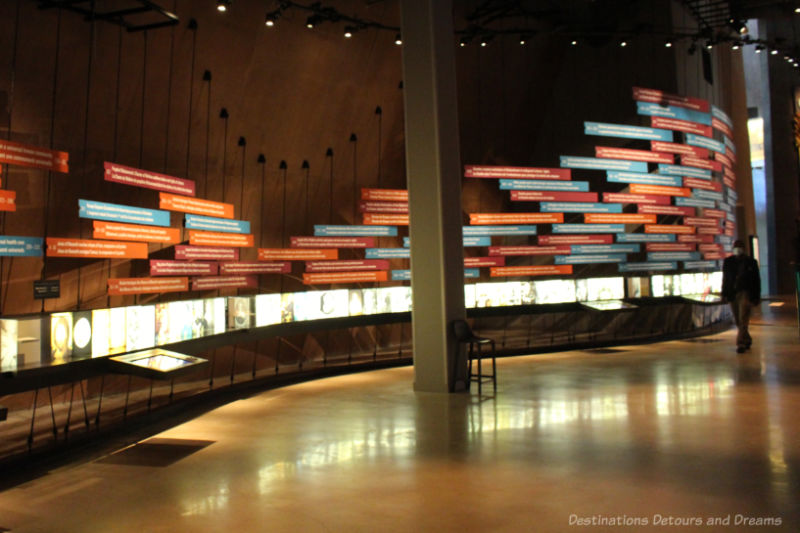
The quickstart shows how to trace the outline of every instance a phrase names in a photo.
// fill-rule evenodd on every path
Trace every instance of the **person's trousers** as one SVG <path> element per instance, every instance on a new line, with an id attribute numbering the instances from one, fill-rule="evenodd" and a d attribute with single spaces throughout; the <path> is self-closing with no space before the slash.
<path id="1" fill-rule="evenodd" d="M 730 304 L 731 308 L 738 331 L 736 342 L 737 346 L 744 346 L 749 347 L 752 342 L 752 339 L 748 331 L 752 305 L 746 291 L 741 291 L 736 294 L 735 299 Z"/>

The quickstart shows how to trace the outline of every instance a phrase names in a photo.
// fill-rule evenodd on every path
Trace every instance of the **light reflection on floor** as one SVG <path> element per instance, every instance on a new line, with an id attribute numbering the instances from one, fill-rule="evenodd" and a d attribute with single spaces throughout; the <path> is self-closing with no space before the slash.
<path id="1" fill-rule="evenodd" d="M 732 331 L 714 337 L 722 342 L 703 344 L 680 341 L 633 347 L 614 353 L 573 352 L 500 359 L 497 396 L 415 394 L 411 389 L 412 369 L 402 368 L 340 377 L 273 390 L 225 406 L 157 436 L 162 438 L 211 440 L 215 443 L 165 468 L 90 463 L 68 467 L 0 494 L 0 525 L 17 532 L 252 531 L 570 531 L 569 516 L 698 516 L 706 518 L 731 516 L 780 517 L 780 527 L 730 527 L 729 531 L 797 531 L 800 520 L 800 418 L 800 369 L 795 328 L 756 325 L 753 352 L 738 357 L 734 352 Z M 610 527 L 593 531 L 629 531 Z"/>

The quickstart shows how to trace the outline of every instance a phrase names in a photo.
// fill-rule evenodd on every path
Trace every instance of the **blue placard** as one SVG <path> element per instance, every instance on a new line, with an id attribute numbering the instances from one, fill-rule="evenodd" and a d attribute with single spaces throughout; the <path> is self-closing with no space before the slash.
<path id="1" fill-rule="evenodd" d="M 79 199 L 79 217 L 97 220 L 101 220 L 167 227 L 170 227 L 170 216 L 169 211 L 148 209 L 124 205 L 114 204 L 82 199 Z"/>
<path id="2" fill-rule="evenodd" d="M 731 128 L 733 128 L 733 123 L 726 113 L 716 106 L 712 105 L 711 108 L 711 113 L 714 117 L 728 125 Z"/>
<path id="3" fill-rule="evenodd" d="M 724 135 L 723 134 L 723 138 L 725 146 L 729 148 L 735 155 L 736 152 L 736 147 L 734 143 L 731 139 Z"/>
<path id="4" fill-rule="evenodd" d="M 715 202 L 712 200 L 701 199 L 697 198 L 675 197 L 675 205 L 680 206 L 702 207 L 713 208 L 715 207 Z"/>
<path id="5" fill-rule="evenodd" d="M 486 236 L 517 235 L 537 235 L 537 226 L 533 225 L 476 225 L 474 226 L 463 226 L 463 233 L 464 237 L 471 236 Z"/>
<path id="6" fill-rule="evenodd" d="M 552 229 L 553 233 L 563 234 L 574 233 L 625 233 L 625 224 L 553 224 Z"/>
<path id="7" fill-rule="evenodd" d="M 702 257 L 700 252 L 682 252 L 676 251 L 674 252 L 649 252 L 647 255 L 647 261 L 689 261 L 698 260 Z"/>
<path id="8" fill-rule="evenodd" d="M 729 215 L 733 215 L 733 207 L 727 203 L 723 202 L 718 205 L 719 209 L 724 210 Z"/>
<path id="9" fill-rule="evenodd" d="M 588 181 L 537 180 L 536 180 L 499 179 L 499 190 L 526 190 L 549 191 L 572 191 L 585 192 L 590 190 Z"/>
<path id="10" fill-rule="evenodd" d="M 185 214 L 185 227 L 189 229 L 205 230 L 210 231 L 233 233 L 250 234 L 250 222 L 238 220 L 202 216 L 190 214 Z"/>
<path id="11" fill-rule="evenodd" d="M 464 277 L 469 279 L 470 278 L 477 278 L 480 276 L 480 272 L 478 268 L 468 268 L 464 270 Z"/>
<path id="12" fill-rule="evenodd" d="M 723 195 L 721 192 L 711 191 L 703 189 L 692 189 L 692 197 L 697 198 L 715 200 L 722 202 L 723 200 Z"/>
<path id="13" fill-rule="evenodd" d="M 731 245 L 734 241 L 734 237 L 729 236 L 725 235 L 717 235 L 716 237 L 716 241 L 721 244 L 727 245 Z"/>
<path id="14" fill-rule="evenodd" d="M 398 230 L 396 226 L 362 225 L 314 225 L 314 236 L 376 236 L 380 237 L 385 236 L 398 236 Z"/>
<path id="15" fill-rule="evenodd" d="M 31 257 L 43 255 L 43 239 L 39 237 L 11 236 L 4 235 L 0 237 L 0 256 L 5 257 Z"/>
<path id="16" fill-rule="evenodd" d="M 637 113 L 641 115 L 663 117 L 693 122 L 705 125 L 711 125 L 711 114 L 695 110 L 671 106 L 662 106 L 656 103 L 643 102 L 639 101 L 637 104 Z"/>
<path id="17" fill-rule="evenodd" d="M 615 253 L 636 253 L 640 252 L 640 244 L 586 244 L 582 245 L 571 245 L 571 254 L 592 254 Z"/>
<path id="18" fill-rule="evenodd" d="M 734 200 L 734 201 L 738 200 L 738 195 L 736 191 L 732 188 L 725 186 L 725 191 L 727 195 L 727 197 Z"/>
<path id="19" fill-rule="evenodd" d="M 620 124 L 592 122 L 584 122 L 584 134 L 591 135 L 638 139 L 662 141 L 673 142 L 673 135 L 672 131 L 661 129 Z"/>
<path id="20" fill-rule="evenodd" d="M 725 154 L 725 145 L 718 141 L 705 137 L 689 133 L 686 133 L 686 144 L 706 148 L 721 153 Z"/>
<path id="21" fill-rule="evenodd" d="M 616 235 L 616 242 L 623 243 L 661 242 L 676 242 L 676 234 L 664 234 L 632 233 L 620 233 Z"/>
<path id="22" fill-rule="evenodd" d="M 618 272 L 624 272 L 666 270 L 677 270 L 677 262 L 630 262 L 628 263 L 622 263 L 618 265 Z"/>
<path id="23" fill-rule="evenodd" d="M 410 269 L 400 269 L 396 270 L 391 270 L 391 281 L 410 281 L 411 277 L 411 273 Z"/>
<path id="24" fill-rule="evenodd" d="M 403 258 L 410 258 L 410 248 L 367 248 L 365 252 L 365 259 L 380 259 Z"/>
<path id="25" fill-rule="evenodd" d="M 573 156 L 560 156 L 560 166 L 564 168 L 573 168 L 595 170 L 613 170 L 622 171 L 641 172 L 646 173 L 648 169 L 646 162 L 587 157 Z"/>
<path id="26" fill-rule="evenodd" d="M 591 255 L 559 255 L 555 256 L 555 265 L 572 264 L 588 264 L 611 263 L 620 263 L 626 261 L 627 257 L 625 254 L 595 254 Z"/>
<path id="27" fill-rule="evenodd" d="M 712 171 L 705 169 L 687 166 L 677 165 L 662 164 L 657 165 L 660 173 L 681 176 L 688 176 L 697 178 L 710 180 L 712 177 Z"/>
<path id="28" fill-rule="evenodd" d="M 540 212 L 581 213 L 622 213 L 622 204 L 614 203 L 564 202 L 540 202 Z"/>
<path id="29" fill-rule="evenodd" d="M 667 176 L 655 174 L 630 172 L 609 171 L 607 174 L 607 181 L 621 183 L 632 183 L 658 185 L 673 186 L 682 186 L 682 178 L 675 176 Z"/>
<path id="30" fill-rule="evenodd" d="M 683 263 L 684 269 L 700 270 L 707 269 L 717 269 L 719 265 L 718 261 L 712 260 L 702 260 L 698 261 L 686 261 Z"/>

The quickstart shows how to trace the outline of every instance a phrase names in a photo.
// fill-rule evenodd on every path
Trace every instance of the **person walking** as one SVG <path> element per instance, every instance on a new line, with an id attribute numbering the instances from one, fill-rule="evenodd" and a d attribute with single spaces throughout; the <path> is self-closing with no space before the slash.
<path id="1" fill-rule="evenodd" d="M 743 241 L 737 239 L 733 244 L 733 254 L 724 260 L 723 265 L 722 297 L 725 301 L 729 302 L 738 331 L 736 342 L 737 346 L 737 353 L 744 353 L 752 345 L 752 339 L 748 330 L 752 305 L 757 305 L 760 301 L 761 286 L 759 268 L 757 261 L 745 253 L 745 245 Z"/>

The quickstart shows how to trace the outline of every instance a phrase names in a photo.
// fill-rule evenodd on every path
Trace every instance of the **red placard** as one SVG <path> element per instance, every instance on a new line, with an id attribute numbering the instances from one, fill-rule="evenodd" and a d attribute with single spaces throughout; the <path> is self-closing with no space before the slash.
<path id="1" fill-rule="evenodd" d="M 148 245 L 144 243 L 113 241 L 106 241 L 85 239 L 55 238 L 49 237 L 47 241 L 47 249 L 46 256 L 51 257 L 63 257 L 105 259 L 120 258 L 143 259 L 148 258 Z"/>
<path id="2" fill-rule="evenodd" d="M 384 213 L 407 214 L 409 211 L 408 202 L 389 202 L 367 201 L 363 201 L 359 203 L 359 211 L 363 213 Z"/>
<path id="3" fill-rule="evenodd" d="M 195 183 L 194 181 L 125 166 L 109 162 L 104 162 L 104 166 L 105 172 L 104 177 L 106 181 L 114 182 L 138 187 L 168 192 L 182 195 L 195 196 Z"/>
<path id="4" fill-rule="evenodd" d="M 733 161 L 726 155 L 718 152 L 714 152 L 714 159 L 720 162 L 729 168 L 733 168 Z"/>
<path id="5" fill-rule="evenodd" d="M 314 273 L 303 273 L 303 283 L 307 285 L 322 284 L 356 283 L 373 282 L 380 282 L 387 281 L 388 272 L 384 271 L 369 271 L 365 272 L 336 272 Z"/>
<path id="6" fill-rule="evenodd" d="M 191 197 L 182 196 L 163 192 L 159 192 L 159 205 L 160 209 L 189 213 L 212 217 L 232 219 L 234 215 L 234 208 L 233 204 L 217 202 Z"/>
<path id="7" fill-rule="evenodd" d="M 241 288 L 256 288 L 258 284 L 257 276 L 247 276 L 220 276 L 198 277 L 192 279 L 192 290 L 207 290 L 218 289 Z"/>
<path id="8" fill-rule="evenodd" d="M 692 243 L 646 243 L 646 252 L 660 252 L 695 251 L 697 245 Z"/>
<path id="9" fill-rule="evenodd" d="M 170 260 L 150 259 L 150 276 L 188 276 L 193 275 L 206 276 L 217 275 L 219 270 L 218 264 L 214 262 L 195 262 Z"/>
<path id="10" fill-rule="evenodd" d="M 668 196 L 660 195 L 628 194 L 630 193 L 613 193 L 603 192 L 603 203 L 646 204 L 667 205 L 672 201 Z"/>
<path id="11" fill-rule="evenodd" d="M 13 165 L 24 166 L 63 173 L 69 173 L 68 163 L 69 155 L 67 152 L 58 151 L 32 146 L 10 141 L 0 140 L 0 163 L 4 163 Z"/>
<path id="12" fill-rule="evenodd" d="M 723 252 L 724 248 L 721 244 L 715 243 L 708 244 L 700 244 L 697 249 L 701 252 Z"/>
<path id="13" fill-rule="evenodd" d="M 16 192 L 8 190 L 0 190 L 0 211 L 12 212 L 16 211 Z"/>
<path id="14" fill-rule="evenodd" d="M 234 248 L 199 246 L 175 245 L 175 259 L 180 260 L 202 260 L 225 261 L 237 261 L 239 258 L 239 250 Z"/>
<path id="15" fill-rule="evenodd" d="M 306 272 L 339 272 L 362 271 L 384 271 L 390 269 L 390 264 L 389 260 L 381 259 L 376 260 L 344 260 L 322 261 L 307 261 L 305 267 Z"/>
<path id="16" fill-rule="evenodd" d="M 290 273 L 292 269 L 291 263 L 287 261 L 282 262 L 225 262 L 220 264 L 220 275 L 243 275 L 266 274 L 283 274 Z"/>
<path id="17" fill-rule="evenodd" d="M 703 112 L 710 112 L 710 107 L 708 100 L 692 97 L 688 97 L 666 93 L 660 90 L 637 87 L 633 87 L 633 99 L 639 101 L 655 103 L 664 106 L 672 106 L 685 108 Z"/>
<path id="18" fill-rule="evenodd" d="M 181 237 L 180 230 L 176 228 L 167 228 L 155 226 L 148 226 L 114 222 L 101 221 L 95 220 L 93 223 L 93 238 L 100 239 L 120 240 L 146 242 L 163 243 L 175 244 L 181 241 Z"/>
<path id="19" fill-rule="evenodd" d="M 383 189 L 361 188 L 361 199 L 364 200 L 382 201 L 397 202 L 408 202 L 408 190 L 392 189 Z"/>
<path id="20" fill-rule="evenodd" d="M 707 208 L 703 208 L 703 214 L 705 217 L 709 217 L 718 219 L 722 219 L 726 218 L 726 212 L 721 210 Z"/>
<path id="21" fill-rule="evenodd" d="M 689 206 L 655 205 L 639 205 L 637 208 L 637 212 L 641 213 L 659 215 L 692 216 L 696 214 L 696 208 Z"/>
<path id="22" fill-rule="evenodd" d="M 594 192 L 553 191 L 523 191 L 513 190 L 509 192 L 511 201 L 533 201 L 537 202 L 544 201 L 575 202 L 597 202 L 598 198 L 598 194 Z"/>
<path id="23" fill-rule="evenodd" d="M 493 178 L 551 180 L 571 180 L 571 169 L 559 168 L 539 168 L 527 167 L 493 166 L 465 165 L 465 177 L 470 178 Z"/>
<path id="24" fill-rule="evenodd" d="M 712 226 L 716 227 L 719 226 L 719 220 L 715 218 L 697 217 L 687 217 L 689 216 L 683 218 L 683 223 L 687 225 L 702 226 Z"/>
<path id="25" fill-rule="evenodd" d="M 250 247 L 254 246 L 254 238 L 252 234 L 244 234 L 217 232 L 195 230 L 189 230 L 189 241 L 191 245 L 198 246 L 246 247 Z"/>
<path id="26" fill-rule="evenodd" d="M 692 195 L 690 189 L 683 187 L 678 187 L 632 183 L 629 187 L 630 192 L 634 194 L 657 195 L 675 196 L 688 197 Z"/>
<path id="27" fill-rule="evenodd" d="M 725 123 L 715 117 L 712 117 L 711 127 L 720 131 L 724 134 L 730 139 L 733 140 L 733 132 L 731 128 Z"/>
<path id="28" fill-rule="evenodd" d="M 680 156 L 681 164 L 685 166 L 689 166 L 699 168 L 720 172 L 722 171 L 722 163 L 718 161 L 707 159 L 703 159 L 690 156 Z"/>
<path id="29" fill-rule="evenodd" d="M 706 260 L 715 260 L 724 259 L 724 254 L 721 252 L 710 252 L 708 253 L 704 253 L 703 255 L 703 259 Z"/>
<path id="30" fill-rule="evenodd" d="M 595 156 L 598 158 L 605 158 L 658 163 L 671 164 L 675 164 L 674 156 L 668 153 L 643 150 L 618 148 L 599 146 L 595 146 Z"/>
<path id="31" fill-rule="evenodd" d="M 725 155 L 733 162 L 735 163 L 736 161 L 736 154 L 728 147 L 726 147 Z"/>
<path id="32" fill-rule="evenodd" d="M 721 192 L 722 188 L 722 184 L 720 182 L 695 178 L 689 177 L 683 177 L 683 186 L 692 188 L 697 189 L 701 189 L 719 192 Z"/>
<path id="33" fill-rule="evenodd" d="M 735 180 L 726 175 L 727 176 L 723 176 L 723 183 L 727 186 L 733 189 L 737 188 L 736 187 Z"/>
<path id="34" fill-rule="evenodd" d="M 488 256 L 527 256 L 550 255 L 567 255 L 571 254 L 571 247 L 568 245 L 550 245 L 546 246 L 493 246 L 489 247 Z"/>
<path id="35" fill-rule="evenodd" d="M 366 225 L 409 225 L 409 214 L 395 214 L 373 213 L 363 213 L 363 223 Z"/>
<path id="36" fill-rule="evenodd" d="M 584 216 L 584 223 L 597 223 L 601 224 L 610 223 L 633 224 L 655 224 L 657 219 L 657 215 L 636 213 L 636 214 L 627 213 L 619 214 L 597 213 L 586 213 Z"/>
<path id="37" fill-rule="evenodd" d="M 735 230 L 733 229 L 729 229 L 731 230 L 726 229 L 723 233 L 725 235 L 729 237 L 734 237 L 735 233 Z"/>
<path id="38" fill-rule="evenodd" d="M 727 229 L 735 229 L 736 225 L 735 223 L 729 220 L 725 220 L 724 223 L 724 228 Z"/>
<path id="39" fill-rule="evenodd" d="M 731 168 L 725 167 L 724 166 L 723 171 L 724 177 L 728 178 L 733 181 L 737 180 L 736 179 L 736 176 L 734 172 Z"/>
<path id="40" fill-rule="evenodd" d="M 662 152 L 685 155 L 688 155 L 699 158 L 709 158 L 709 149 L 679 143 L 675 143 L 663 141 L 651 141 L 651 150 L 658 152 Z"/>
<path id="41" fill-rule="evenodd" d="M 505 266 L 505 257 L 499 256 L 494 257 L 464 257 L 464 266 L 468 268 Z"/>
<path id="42" fill-rule="evenodd" d="M 710 235 L 721 235 L 723 232 L 722 228 L 718 227 L 697 227 L 697 234 Z"/>
<path id="43" fill-rule="evenodd" d="M 660 234 L 664 233 L 673 234 L 692 234 L 696 232 L 696 227 L 692 226 L 672 225 L 646 224 L 645 227 L 645 233 L 656 233 Z"/>
<path id="44" fill-rule="evenodd" d="M 490 269 L 490 277 L 529 276 L 568 275 L 573 273 L 573 265 L 538 265 L 536 266 L 516 266 L 494 267 Z"/>
<path id="45" fill-rule="evenodd" d="M 289 261 L 298 260 L 303 261 L 326 260 L 338 260 L 338 249 L 317 249 L 295 248 L 279 248 L 275 249 L 269 248 L 258 248 L 258 261 Z"/>
<path id="46" fill-rule="evenodd" d="M 690 133 L 706 137 L 712 137 L 712 127 L 688 121 L 665 117 L 651 116 L 651 127 L 665 129 Z"/>
<path id="47" fill-rule="evenodd" d="M 613 241 L 613 235 L 607 234 L 560 234 L 558 235 L 539 235 L 537 241 L 539 245 L 596 244 L 611 244 Z"/>
<path id="48" fill-rule="evenodd" d="M 542 224 L 563 223 L 564 217 L 564 213 L 470 213 L 470 225 L 493 225 L 516 224 Z"/>
<path id="49" fill-rule="evenodd" d="M 713 236 L 709 235 L 693 235 L 686 234 L 682 235 L 677 235 L 677 242 L 705 243 L 712 243 L 714 238 Z"/>
<path id="50" fill-rule="evenodd" d="M 292 236 L 290 244 L 291 248 L 370 248 L 375 246 L 375 241 L 374 237 L 331 237 L 309 236 Z"/>
<path id="51" fill-rule="evenodd" d="M 112 278 L 108 279 L 108 295 L 124 295 L 175 292 L 185 292 L 189 290 L 189 286 L 188 277 L 175 277 L 171 278 Z"/>

